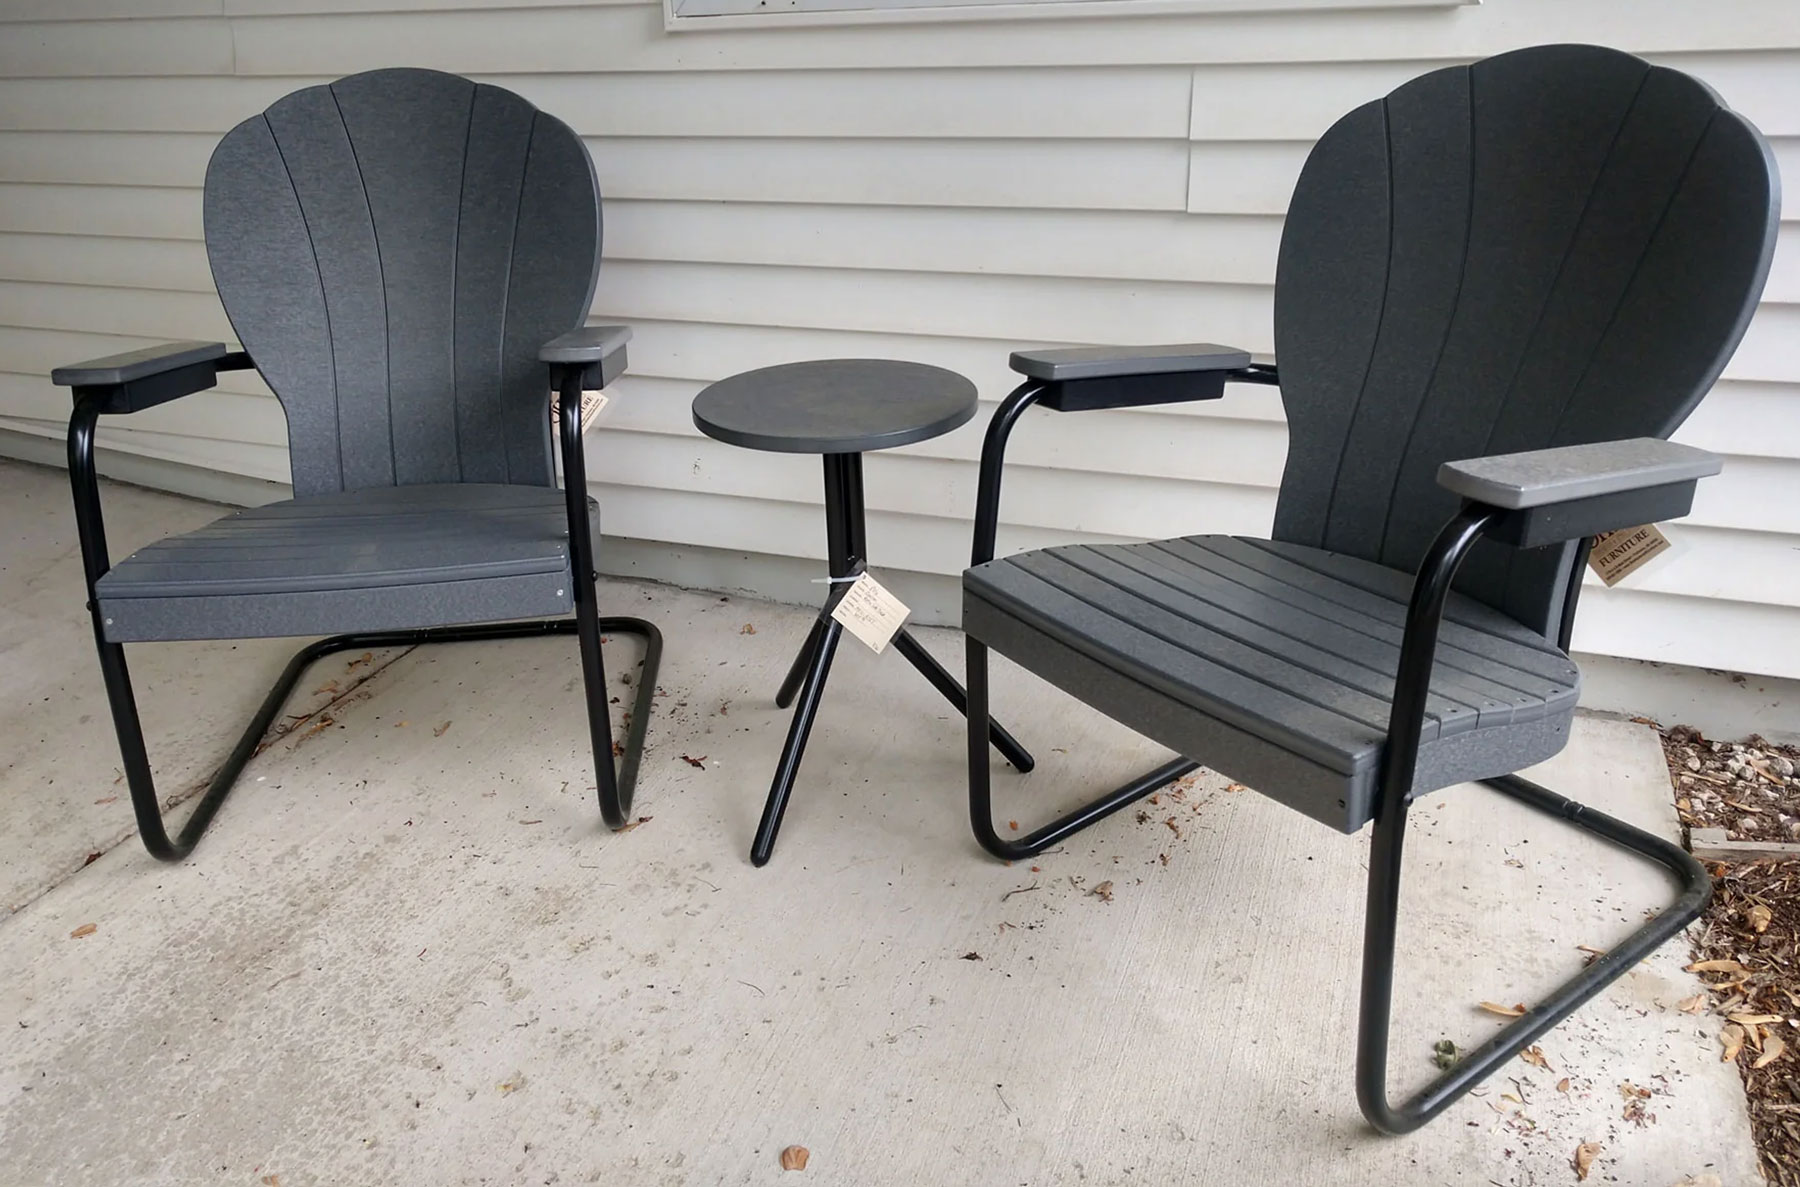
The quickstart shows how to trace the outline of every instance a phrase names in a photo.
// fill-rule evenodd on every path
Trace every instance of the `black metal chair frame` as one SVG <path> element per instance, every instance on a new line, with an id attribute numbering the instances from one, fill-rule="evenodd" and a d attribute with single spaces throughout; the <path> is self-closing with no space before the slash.
<path id="1" fill-rule="evenodd" d="M 341 634 L 307 644 L 290 660 L 175 837 L 170 836 L 155 786 L 122 643 L 109 642 L 95 585 L 111 568 L 93 454 L 99 416 L 135 410 L 131 400 L 119 398 L 121 385 L 77 387 L 68 436 L 68 463 L 95 641 L 134 811 L 145 848 L 159 861 L 183 860 L 199 841 L 306 670 L 323 656 L 346 650 L 573 634 L 579 639 L 589 733 L 594 757 L 598 799 L 604 822 L 614 830 L 628 825 L 663 646 L 659 630 L 645 619 L 599 615 L 580 420 L 581 395 L 587 378 L 601 378 L 600 367 L 550 364 L 551 384 L 560 392 L 559 433 L 565 488 L 575 617 Z M 601 639 L 607 632 L 643 638 L 645 652 L 624 746 L 616 770 Z M 248 354 L 239 350 L 208 366 L 208 370 L 245 370 L 255 366 Z"/>
<path id="2" fill-rule="evenodd" d="M 1680 846 L 1514 775 L 1485 780 L 1486 785 L 1514 800 L 1654 863 L 1673 875 L 1681 888 L 1675 900 L 1624 939 L 1397 1107 L 1389 1101 L 1386 1084 L 1405 826 L 1439 629 L 1456 573 L 1471 549 L 1504 515 L 1497 509 L 1470 502 L 1442 529 L 1419 568 L 1407 614 L 1372 834 L 1359 1014 L 1356 1090 L 1361 1111 L 1376 1129 L 1395 1136 L 1418 1129 L 1701 915 L 1712 893 L 1707 870 Z M 1001 836 L 993 819 L 987 747 L 989 731 L 988 648 L 972 638 L 967 641 L 967 704 L 970 819 L 977 840 L 990 854 L 1007 861 L 1025 860 L 1198 768 L 1200 763 L 1183 758 L 1167 763 L 1013 841 Z M 1016 421 L 1050 389 L 1033 379 L 1017 387 L 996 410 L 985 439 L 980 466 L 972 565 L 993 560 L 1005 448 Z M 1587 547 L 1583 547 L 1572 572 L 1560 626 L 1559 647 L 1568 650 Z M 1274 365 L 1255 365 L 1227 373 L 1233 381 L 1272 385 L 1280 383 Z"/>

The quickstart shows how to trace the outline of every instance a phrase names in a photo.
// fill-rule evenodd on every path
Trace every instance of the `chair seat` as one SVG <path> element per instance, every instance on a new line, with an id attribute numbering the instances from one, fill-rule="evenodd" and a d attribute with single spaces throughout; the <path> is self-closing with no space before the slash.
<path id="1" fill-rule="evenodd" d="M 1020 554 L 973 567 L 964 573 L 964 626 L 970 635 L 1117 720 L 1189 757 L 1349 833 L 1368 822 L 1374 807 L 1412 575 L 1353 557 L 1287 543 L 1223 536 L 1200 536 L 1141 544 L 1059 547 Z M 1579 672 L 1566 655 L 1540 635 L 1481 603 L 1453 594 L 1442 629 L 1419 755 L 1415 793 L 1513 772 L 1560 751 L 1579 695 Z"/>
<path id="2" fill-rule="evenodd" d="M 573 610 L 564 494 L 555 487 L 487 484 L 446 484 L 376 488 L 289 500 L 237 512 L 192 532 L 149 545 L 117 564 L 96 585 L 108 639 L 115 642 L 333 634 L 559 615 Z"/>

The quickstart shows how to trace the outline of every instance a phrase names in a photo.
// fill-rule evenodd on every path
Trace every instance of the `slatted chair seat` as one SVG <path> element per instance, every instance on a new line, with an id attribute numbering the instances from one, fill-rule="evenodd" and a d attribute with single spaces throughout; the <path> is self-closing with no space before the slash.
<path id="1" fill-rule="evenodd" d="M 153 543 L 117 564 L 96 585 L 108 639 L 116 641 L 292 636 L 408 628 L 485 621 L 500 617 L 545 617 L 566 614 L 573 608 L 566 512 L 562 491 L 548 487 L 461 483 L 376 489 L 288 500 L 231 514 L 195 531 Z"/>
<path id="2" fill-rule="evenodd" d="M 1233 776 L 1346 833 L 1361 829 L 1373 813 L 1412 576 L 1358 558 L 1286 543 L 1224 536 L 1200 536 L 1141 544 L 1060 547 L 1019 554 L 974 567 L 965 574 L 964 623 L 973 634 L 1086 703 L 1182 754 L 1233 754 Z M 1552 756 L 1563 747 L 1579 693 L 1579 670 L 1544 636 L 1472 598 L 1452 595 L 1431 685 L 1414 794 L 1501 774 Z"/>

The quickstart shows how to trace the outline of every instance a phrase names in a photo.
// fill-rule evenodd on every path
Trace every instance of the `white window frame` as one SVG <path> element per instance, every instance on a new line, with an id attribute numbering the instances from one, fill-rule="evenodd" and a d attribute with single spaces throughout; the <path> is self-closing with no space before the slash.
<path id="1" fill-rule="evenodd" d="M 1482 0 L 663 0 L 665 30 L 679 31 L 885 23 L 913 23 L 1197 14 L 1296 12 L 1340 9 L 1445 8 L 1479 4 Z"/>

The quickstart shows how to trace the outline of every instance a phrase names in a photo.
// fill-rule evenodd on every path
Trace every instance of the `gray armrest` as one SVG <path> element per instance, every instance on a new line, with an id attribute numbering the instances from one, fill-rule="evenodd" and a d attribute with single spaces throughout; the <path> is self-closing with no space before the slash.
<path id="1" fill-rule="evenodd" d="M 125 384 L 195 364 L 224 359 L 226 347 L 219 342 L 179 341 L 122 353 L 54 369 L 50 376 L 55 385 L 74 387 L 111 386 Z"/>
<path id="2" fill-rule="evenodd" d="M 629 326 L 586 326 L 557 337 L 540 347 L 539 359 L 545 363 L 568 365 L 586 365 L 600 362 L 624 347 L 633 336 Z"/>
<path id="3" fill-rule="evenodd" d="M 1519 510 L 1689 482 L 1720 473 L 1722 462 L 1718 456 L 1692 447 L 1652 438 L 1639 438 L 1548 449 L 1445 463 L 1439 469 L 1438 484 L 1471 500 L 1506 510 Z"/>
<path id="4" fill-rule="evenodd" d="M 1248 352 L 1211 343 L 1152 346 L 1108 346 L 1017 351 L 1010 356 L 1011 369 L 1028 377 L 1051 382 L 1057 382 L 1205 371 L 1228 371 L 1248 366 L 1252 359 Z"/>

